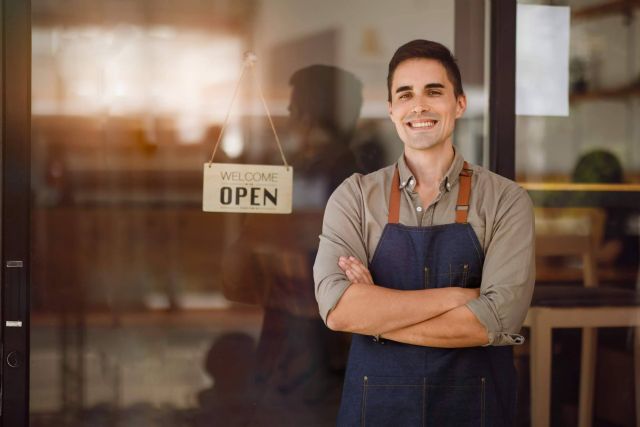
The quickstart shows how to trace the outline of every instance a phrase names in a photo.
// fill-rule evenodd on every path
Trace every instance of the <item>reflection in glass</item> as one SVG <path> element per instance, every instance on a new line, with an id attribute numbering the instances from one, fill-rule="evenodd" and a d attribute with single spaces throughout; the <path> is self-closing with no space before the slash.
<path id="1" fill-rule="evenodd" d="M 156 2 L 101 0 L 97 2 L 38 0 L 32 2 L 32 250 L 31 422 L 33 426 L 131 425 L 135 426 L 266 425 L 330 425 L 335 421 L 349 337 L 329 331 L 319 318 L 310 275 L 326 198 L 350 173 L 371 171 L 395 161 L 402 147 L 389 120 L 386 101 L 386 65 L 396 47 L 415 37 L 431 37 L 459 50 L 462 61 L 475 54 L 465 87 L 469 93 L 469 115 L 459 122 L 456 144 L 470 161 L 482 163 L 485 94 L 482 58 L 484 15 L 467 13 L 464 27 L 453 26 L 459 14 L 449 0 L 352 2 L 328 1 L 310 7 L 306 2 L 265 0 Z M 219 134 L 241 68 L 244 51 L 256 51 L 258 75 L 287 157 L 294 166 L 294 215 L 205 214 L 201 211 L 202 169 Z M 233 108 L 216 162 L 280 164 L 280 157 L 254 83 L 247 79 Z"/>
<path id="2" fill-rule="evenodd" d="M 640 287 L 639 265 L 640 257 L 640 132 L 640 104 L 637 97 L 640 72 L 638 57 L 638 8 L 609 2 L 571 0 L 560 2 L 571 10 L 569 54 L 569 117 L 544 117 L 518 116 L 516 124 L 516 163 L 517 179 L 529 192 L 536 206 L 537 252 L 537 291 L 541 295 L 561 285 L 570 287 L 574 300 L 554 300 L 553 304 L 571 304 L 576 307 L 635 306 L 635 293 Z M 634 336 L 632 328 L 599 328 L 594 356 L 597 367 L 588 373 L 594 381 L 593 405 L 588 410 L 594 421 L 603 425 L 633 425 L 637 416 L 633 381 L 628 378 L 634 370 Z M 554 329 L 551 411 L 551 423 L 571 425 L 578 423 L 578 398 L 580 387 L 581 330 Z M 519 4 L 543 4 L 549 7 L 547 2 L 519 0 Z M 588 293 L 583 287 L 597 287 L 596 293 Z M 617 300 L 610 295 L 622 295 Z M 522 392 L 528 393 L 526 383 Z"/>

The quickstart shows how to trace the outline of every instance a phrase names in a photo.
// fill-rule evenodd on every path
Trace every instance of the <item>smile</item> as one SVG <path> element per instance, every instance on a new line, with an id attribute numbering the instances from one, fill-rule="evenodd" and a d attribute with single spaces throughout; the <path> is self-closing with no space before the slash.
<path id="1" fill-rule="evenodd" d="M 430 129 L 434 127 L 438 122 L 437 120 L 417 120 L 415 121 L 411 121 L 407 123 L 410 128 L 415 129 Z"/>

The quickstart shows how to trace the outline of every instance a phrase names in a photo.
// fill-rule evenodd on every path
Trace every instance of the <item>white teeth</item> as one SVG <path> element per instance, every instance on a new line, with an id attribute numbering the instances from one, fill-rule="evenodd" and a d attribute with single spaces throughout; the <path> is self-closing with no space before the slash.
<path id="1" fill-rule="evenodd" d="M 436 122 L 434 121 L 429 121 L 425 122 L 422 122 L 410 123 L 411 127 L 416 128 L 423 128 L 427 127 L 430 128 L 434 126 L 435 126 Z"/>

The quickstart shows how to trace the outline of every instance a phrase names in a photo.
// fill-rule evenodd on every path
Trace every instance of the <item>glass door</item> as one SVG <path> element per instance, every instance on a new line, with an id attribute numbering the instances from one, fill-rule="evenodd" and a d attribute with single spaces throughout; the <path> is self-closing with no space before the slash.
<path id="1" fill-rule="evenodd" d="M 398 46 L 417 37 L 436 40 L 451 48 L 458 58 L 470 107 L 458 124 L 454 143 L 470 162 L 488 165 L 488 135 L 487 3 L 474 1 L 326 1 L 319 3 L 290 0 L 92 1 L 32 0 L 32 198 L 31 229 L 32 267 L 30 416 L 32 426 L 78 426 L 331 425 L 335 422 L 350 337 L 329 331 L 321 321 L 314 297 L 311 269 L 326 200 L 336 185 L 353 172 L 370 172 L 395 161 L 403 148 L 388 117 L 386 78 L 388 61 Z M 293 215 L 202 213 L 202 168 L 220 139 L 216 162 L 280 164 L 282 160 L 258 93 L 262 90 L 286 157 L 295 168 Z M 229 111 L 247 50 L 256 54 L 256 79 L 245 78 Z"/>
<path id="2" fill-rule="evenodd" d="M 560 2 L 518 1 L 518 115 L 516 121 L 516 179 L 529 193 L 535 204 L 537 241 L 537 290 L 562 287 L 573 293 L 586 287 L 603 296 L 589 299 L 585 291 L 581 294 L 586 300 L 573 303 L 603 306 L 631 306 L 635 304 L 632 292 L 639 288 L 640 196 L 640 97 L 639 24 L 640 10 L 634 2 L 569 0 Z M 593 382 L 592 403 L 586 409 L 585 420 L 603 425 L 633 425 L 638 408 L 634 395 L 634 370 L 638 370 L 633 328 L 601 328 L 597 332 L 593 353 L 596 362 L 589 375 Z M 576 329 L 555 329 L 554 333 L 550 418 L 552 425 L 576 425 L 579 417 L 581 331 Z M 560 57 L 549 66 L 550 73 L 540 74 L 538 66 L 548 60 L 551 51 Z M 535 94 L 544 96 L 541 104 Z"/>

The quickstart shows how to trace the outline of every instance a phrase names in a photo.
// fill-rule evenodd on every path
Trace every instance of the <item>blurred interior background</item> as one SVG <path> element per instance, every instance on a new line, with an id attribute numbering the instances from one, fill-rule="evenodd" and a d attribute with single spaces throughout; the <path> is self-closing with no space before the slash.
<path id="1" fill-rule="evenodd" d="M 459 62 L 469 108 L 456 125 L 455 144 L 469 162 L 488 166 L 488 86 L 489 68 L 487 0 L 324 1 L 320 3 L 289 0 L 64 0 L 32 0 L 32 272 L 30 412 L 32 426 L 334 425 L 349 337 L 330 332 L 323 326 L 314 304 L 311 268 L 326 199 L 339 180 L 355 172 L 368 172 L 394 162 L 403 148 L 387 115 L 386 66 L 396 48 L 413 38 L 435 39 L 452 49 Z M 536 205 L 538 234 L 552 243 L 573 236 L 585 237 L 592 259 L 570 253 L 538 258 L 538 283 L 585 286 L 585 270 L 592 271 L 598 286 L 633 290 L 638 286 L 640 219 L 640 5 L 634 1 L 518 1 L 519 5 L 570 6 L 569 115 L 516 117 L 516 180 L 528 190 Z M 209 159 L 227 113 L 246 50 L 257 53 L 256 80 L 244 79 L 216 156 L 218 162 L 280 164 L 280 155 L 258 95 L 258 83 L 263 90 L 287 157 L 294 166 L 294 214 L 290 216 L 202 213 L 202 164 Z M 632 426 L 636 421 L 632 328 L 610 328 L 599 333 L 593 417 L 596 426 Z M 569 329 L 554 333 L 551 425 L 577 424 L 580 332 Z M 529 351 L 519 351 L 521 425 L 529 425 Z"/>

